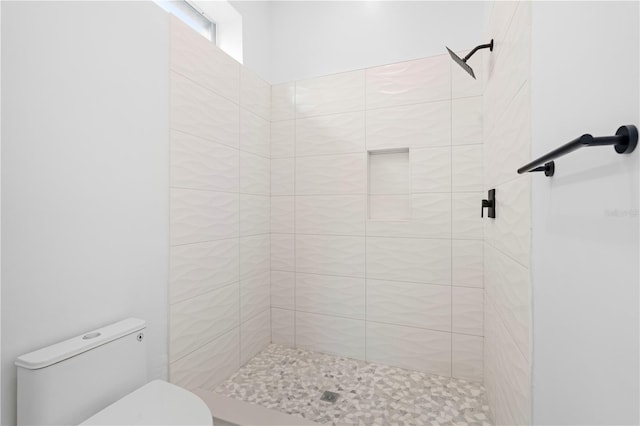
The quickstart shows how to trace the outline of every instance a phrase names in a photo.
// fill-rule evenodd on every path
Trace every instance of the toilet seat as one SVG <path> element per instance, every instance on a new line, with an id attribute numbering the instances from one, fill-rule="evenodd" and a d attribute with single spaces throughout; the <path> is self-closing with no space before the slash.
<path id="1" fill-rule="evenodd" d="M 199 397 L 186 390 L 162 380 L 154 380 L 122 398 L 86 420 L 80 425 L 213 425 L 212 416 L 208 407 Z"/>

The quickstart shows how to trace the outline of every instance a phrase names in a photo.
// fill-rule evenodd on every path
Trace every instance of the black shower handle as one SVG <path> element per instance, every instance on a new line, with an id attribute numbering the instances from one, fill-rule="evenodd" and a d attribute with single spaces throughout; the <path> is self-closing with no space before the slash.
<path id="1" fill-rule="evenodd" d="M 488 210 L 488 217 L 491 218 L 495 218 L 495 206 L 496 208 L 495 201 L 495 189 L 492 189 L 488 191 L 488 199 L 483 199 L 481 205 L 481 217 L 484 217 L 484 209 L 487 208 Z"/>

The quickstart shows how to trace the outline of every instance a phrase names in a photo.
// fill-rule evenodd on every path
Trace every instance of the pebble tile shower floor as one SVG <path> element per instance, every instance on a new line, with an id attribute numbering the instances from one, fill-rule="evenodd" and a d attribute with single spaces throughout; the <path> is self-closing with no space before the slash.
<path id="1" fill-rule="evenodd" d="M 492 425 L 483 387 L 479 384 L 453 378 L 432 375 L 400 368 L 271 344 L 226 381 L 216 388 L 216 392 L 237 399 L 308 419 L 323 424 L 336 425 Z M 335 403 L 320 401 L 324 391 L 336 392 L 340 395 Z"/>

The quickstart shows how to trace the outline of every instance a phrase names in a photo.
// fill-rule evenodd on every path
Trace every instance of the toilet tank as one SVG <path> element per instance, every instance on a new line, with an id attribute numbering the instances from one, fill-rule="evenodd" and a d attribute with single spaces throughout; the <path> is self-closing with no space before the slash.
<path id="1" fill-rule="evenodd" d="M 145 320 L 130 318 L 18 357 L 15 363 L 17 367 L 17 419 L 19 425 L 76 425 L 125 395 L 144 385 L 147 381 L 146 356 Z"/>

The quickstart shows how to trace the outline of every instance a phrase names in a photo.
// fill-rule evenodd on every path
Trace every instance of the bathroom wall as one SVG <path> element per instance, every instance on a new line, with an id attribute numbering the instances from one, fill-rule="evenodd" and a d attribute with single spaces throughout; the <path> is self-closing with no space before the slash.
<path id="1" fill-rule="evenodd" d="M 270 224 L 270 117 L 271 89 L 269 85 L 177 19 L 171 18 L 170 91 L 170 216 L 169 333 L 170 381 L 190 389 L 201 388 L 212 389 L 270 342 L 269 278 Z"/>
<path id="2" fill-rule="evenodd" d="M 2 2 L 2 413 L 2 424 L 15 424 L 16 376 L 14 361 L 17 356 L 131 315 L 147 320 L 149 378 L 166 377 L 167 354 L 168 204 L 168 15 L 151 2 Z"/>
<path id="3" fill-rule="evenodd" d="M 273 342 L 450 376 L 482 380 L 483 329 L 482 226 L 479 215 L 482 184 L 482 79 L 475 81 L 459 68 L 452 69 L 448 54 L 272 86 L 271 157 L 271 293 Z"/>
<path id="4" fill-rule="evenodd" d="M 533 186 L 532 284 L 533 294 L 533 423 L 538 424 L 639 424 L 638 402 L 640 398 L 639 383 L 639 247 L 638 208 L 640 153 L 638 148 L 630 155 L 617 155 L 612 147 L 594 147 L 579 151 L 557 160 L 555 177 L 532 176 Z M 640 69 L 639 3 L 635 2 L 535 2 L 532 7 L 532 57 L 533 155 L 537 157 L 585 133 L 597 136 L 613 135 L 619 126 L 629 124 L 640 126 Z"/>
<path id="5" fill-rule="evenodd" d="M 494 2 L 486 38 L 494 40 L 494 51 L 485 55 L 486 88 L 484 94 L 484 195 L 491 188 L 496 188 L 496 218 L 484 220 L 485 348 L 484 378 L 488 398 L 496 424 L 514 425 L 529 424 L 531 420 L 530 368 L 531 362 L 530 329 L 531 304 L 530 287 L 531 192 L 530 175 L 517 175 L 516 170 L 530 159 L 531 135 L 530 57 L 531 53 L 531 7 L 529 2 Z M 564 255 L 556 251 L 556 257 Z"/>

